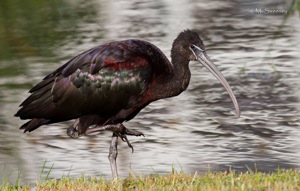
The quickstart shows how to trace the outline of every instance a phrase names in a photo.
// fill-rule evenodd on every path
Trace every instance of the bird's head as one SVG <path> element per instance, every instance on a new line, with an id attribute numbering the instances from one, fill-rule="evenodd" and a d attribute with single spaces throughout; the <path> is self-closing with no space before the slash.
<path id="1" fill-rule="evenodd" d="M 171 54 L 172 59 L 178 57 L 176 58 L 180 57 L 185 60 L 192 61 L 198 61 L 217 78 L 222 84 L 227 91 L 230 96 L 230 97 L 233 102 L 235 108 L 236 116 L 239 117 L 240 115 L 240 111 L 238 103 L 229 84 L 222 74 L 211 60 L 207 54 L 203 42 L 197 33 L 190 30 L 184 30 L 184 31 L 180 33 L 176 39 L 174 41 L 172 50 L 176 50 L 177 51 L 172 51 Z"/>

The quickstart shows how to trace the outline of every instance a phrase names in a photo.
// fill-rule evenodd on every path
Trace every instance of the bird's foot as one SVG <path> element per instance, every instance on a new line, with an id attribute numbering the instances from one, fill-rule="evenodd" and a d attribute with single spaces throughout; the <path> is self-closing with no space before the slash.
<path id="1" fill-rule="evenodd" d="M 144 134 L 140 132 L 135 130 L 131 130 L 125 127 L 123 124 L 120 123 L 115 125 L 110 125 L 98 126 L 91 128 L 87 129 L 85 133 L 86 135 L 106 130 L 110 130 L 117 134 L 127 135 L 134 136 L 144 136 Z M 71 132 L 71 129 L 73 133 L 73 131 L 77 131 L 74 127 L 74 129 L 69 128 Z"/>
<path id="2" fill-rule="evenodd" d="M 97 132 L 105 130 L 111 130 L 114 134 L 122 139 L 122 141 L 126 142 L 128 146 L 132 149 L 132 153 L 134 151 L 133 147 L 129 141 L 127 137 L 127 135 L 134 136 L 144 136 L 144 134 L 140 132 L 135 130 L 131 130 L 125 127 L 123 124 L 119 123 L 120 124 L 113 124 L 101 126 L 97 126 L 92 128 L 87 129 L 85 133 L 86 135 Z M 78 133 L 76 135 L 76 129 L 70 129 L 69 127 L 71 134 L 72 135 L 67 134 L 72 137 L 73 137 L 74 133 L 76 136 Z"/>
<path id="3" fill-rule="evenodd" d="M 144 136 L 144 134 L 136 130 L 131 130 L 127 128 L 121 123 L 114 125 L 110 125 L 112 126 L 108 129 L 110 130 L 117 134 L 123 135 L 138 136 Z"/>
<path id="4" fill-rule="evenodd" d="M 120 134 L 116 133 L 117 136 L 121 138 L 122 141 L 127 143 L 128 147 L 130 147 L 132 150 L 132 154 L 134 151 L 134 149 L 132 145 L 129 141 L 126 135 L 127 134 Z"/>
<path id="5" fill-rule="evenodd" d="M 122 139 L 122 141 L 127 143 L 128 147 L 130 147 L 132 150 L 132 154 L 134 151 L 134 149 L 132 145 L 129 141 L 127 137 L 127 135 L 134 136 L 144 136 L 144 134 L 140 132 L 135 130 L 131 130 L 127 128 L 122 124 L 121 123 L 116 125 L 115 124 L 114 128 L 111 129 L 116 135 Z"/>

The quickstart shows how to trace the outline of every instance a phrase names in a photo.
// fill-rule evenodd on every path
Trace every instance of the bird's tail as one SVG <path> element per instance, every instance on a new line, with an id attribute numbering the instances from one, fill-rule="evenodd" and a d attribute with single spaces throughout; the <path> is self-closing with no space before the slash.
<path id="1" fill-rule="evenodd" d="M 27 122 L 20 127 L 20 129 L 24 129 L 24 133 L 33 131 L 34 130 L 38 128 L 43 125 L 48 124 L 49 124 L 50 120 L 41 118 L 35 118 Z"/>

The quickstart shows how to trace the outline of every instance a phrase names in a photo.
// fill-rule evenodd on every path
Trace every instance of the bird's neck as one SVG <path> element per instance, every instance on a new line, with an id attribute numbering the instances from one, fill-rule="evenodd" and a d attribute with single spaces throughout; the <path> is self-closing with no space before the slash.
<path id="1" fill-rule="evenodd" d="M 172 59 L 173 71 L 173 75 L 168 78 L 168 79 L 163 82 L 165 83 L 159 83 L 155 85 L 155 96 L 154 100 L 176 96 L 186 90 L 189 84 L 190 79 L 191 75 L 188 65 L 189 60 Z"/>
<path id="2" fill-rule="evenodd" d="M 171 56 L 171 62 L 173 65 L 174 70 L 174 74 L 171 80 L 170 81 L 170 85 L 172 88 L 172 96 L 175 96 L 186 90 L 189 84 L 191 76 L 191 73 L 189 69 L 189 60 L 183 58 L 177 55 L 175 56 Z"/>

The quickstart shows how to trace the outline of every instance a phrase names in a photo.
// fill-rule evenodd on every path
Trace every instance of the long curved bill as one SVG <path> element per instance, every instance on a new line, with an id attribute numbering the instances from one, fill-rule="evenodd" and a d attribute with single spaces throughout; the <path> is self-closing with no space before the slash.
<path id="1" fill-rule="evenodd" d="M 209 56 L 206 53 L 204 49 L 203 51 L 200 47 L 193 45 L 193 46 L 191 49 L 196 59 L 197 60 L 207 69 L 219 80 L 227 91 L 234 105 L 237 118 L 241 117 L 240 116 L 240 112 L 239 105 L 233 92 L 230 86 L 227 81 L 222 74 L 217 68 L 214 63 L 210 60 Z"/>

